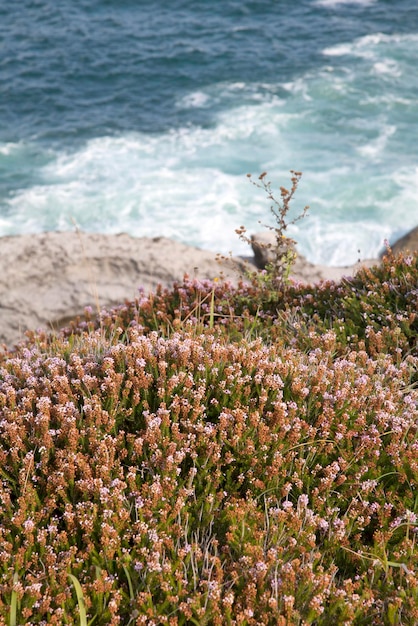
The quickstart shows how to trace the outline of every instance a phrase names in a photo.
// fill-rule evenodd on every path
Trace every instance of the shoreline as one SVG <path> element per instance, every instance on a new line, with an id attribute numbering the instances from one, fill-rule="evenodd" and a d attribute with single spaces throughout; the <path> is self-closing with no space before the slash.
<path id="1" fill-rule="evenodd" d="M 192 278 L 211 279 L 221 276 L 235 284 L 244 277 L 245 260 L 241 258 L 226 259 L 220 263 L 218 254 L 163 237 L 147 238 L 136 238 L 124 233 L 113 235 L 69 231 L 0 237 L 0 343 L 10 348 L 23 338 L 26 330 L 58 329 L 85 311 L 85 307 L 108 308 L 136 298 L 141 290 L 146 293 L 153 291 L 159 284 L 167 288 L 187 274 Z M 323 280 L 339 281 L 342 277 L 354 275 L 362 265 L 372 266 L 380 263 L 379 259 L 370 259 L 354 265 L 345 267 L 330 267 L 312 264 L 298 255 L 290 278 L 303 283 L 317 283 Z M 248 261 L 255 266 L 255 261 L 249 257 Z"/>

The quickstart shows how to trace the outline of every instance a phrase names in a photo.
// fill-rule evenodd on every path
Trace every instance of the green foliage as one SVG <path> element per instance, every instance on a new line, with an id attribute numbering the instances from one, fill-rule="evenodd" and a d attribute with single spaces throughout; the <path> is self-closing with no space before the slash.
<path id="1" fill-rule="evenodd" d="M 69 577 L 74 586 L 76 593 L 79 611 L 80 621 L 80 626 L 87 626 L 87 621 L 85 605 L 84 597 L 82 589 L 80 584 L 77 578 L 71 574 L 68 574 Z"/>

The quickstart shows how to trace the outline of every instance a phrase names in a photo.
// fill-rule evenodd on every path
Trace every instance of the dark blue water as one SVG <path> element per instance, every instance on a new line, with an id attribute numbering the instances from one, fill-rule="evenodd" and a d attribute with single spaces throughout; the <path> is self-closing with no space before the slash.
<path id="1" fill-rule="evenodd" d="M 342 2 L 337 0 L 227 1 L 146 2 L 89 0 L 52 2 L 28 0 L 11 3 L 0 0 L 0 234 L 72 229 L 75 221 L 83 229 L 104 232 L 127 231 L 138 236 L 162 234 L 215 250 L 243 252 L 234 230 L 243 223 L 252 231 L 260 229 L 258 221 L 269 222 L 269 205 L 262 193 L 249 184 L 245 174 L 267 170 L 275 186 L 287 184 L 289 169 L 303 170 L 297 205 L 311 204 L 310 216 L 292 230 L 303 252 L 313 261 L 340 264 L 356 261 L 359 248 L 363 257 L 376 255 L 386 237 L 393 239 L 418 223 L 418 73 L 418 8 L 415 0 Z"/>

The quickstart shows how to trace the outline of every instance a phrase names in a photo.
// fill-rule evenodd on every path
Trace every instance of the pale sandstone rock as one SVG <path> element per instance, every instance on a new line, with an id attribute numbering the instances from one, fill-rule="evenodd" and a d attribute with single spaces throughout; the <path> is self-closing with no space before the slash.
<path id="1" fill-rule="evenodd" d="M 182 244 L 164 237 L 150 238 L 133 238 L 127 234 L 107 235 L 72 232 L 52 232 L 33 235 L 12 236 L 0 238 L 0 342 L 10 347 L 22 338 L 26 330 L 47 329 L 57 329 L 78 315 L 82 315 L 86 307 L 108 308 L 136 298 L 141 287 L 147 293 L 153 291 L 158 284 L 169 287 L 176 281 L 181 280 L 185 274 L 200 279 L 222 277 L 235 283 L 247 276 L 243 260 L 233 259 L 219 263 L 215 253 Z M 353 266 L 336 268 L 314 265 L 298 254 L 290 276 L 299 282 L 316 283 L 322 280 L 339 280 L 343 277 L 354 275 L 361 265 L 372 266 L 379 262 L 375 259 L 367 260 Z M 247 269 L 254 269 L 253 258 L 247 265 Z M 274 237 L 274 233 L 268 231 L 268 235 Z"/>
<path id="2" fill-rule="evenodd" d="M 219 264 L 214 253 L 196 248 L 165 238 L 134 238 L 126 234 L 108 235 L 67 232 L 51 232 L 41 234 L 4 237 L 0 239 L 0 342 L 11 346 L 22 338 L 25 330 L 56 329 L 84 312 L 85 307 L 108 308 L 136 298 L 141 287 L 147 293 L 153 291 L 158 284 L 169 286 L 187 274 L 191 277 L 214 279 L 222 273 L 226 279 L 237 282 L 241 273 L 239 261 Z"/>
<path id="3" fill-rule="evenodd" d="M 410 231 L 391 245 L 392 252 L 395 254 L 402 252 L 413 252 L 418 251 L 418 226 Z M 381 255 L 382 256 L 387 252 L 384 249 Z"/>

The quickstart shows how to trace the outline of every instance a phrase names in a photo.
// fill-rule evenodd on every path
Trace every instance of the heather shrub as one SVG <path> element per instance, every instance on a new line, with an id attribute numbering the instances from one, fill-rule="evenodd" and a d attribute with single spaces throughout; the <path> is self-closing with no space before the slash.
<path id="1" fill-rule="evenodd" d="M 363 268 L 352 278 L 345 278 L 339 283 L 324 281 L 316 285 L 284 284 L 272 286 L 270 280 L 263 281 L 263 273 L 252 281 L 233 287 L 230 283 L 192 280 L 187 277 L 171 289 L 160 288 L 149 296 L 142 294 L 135 302 L 127 303 L 110 312 L 103 312 L 100 318 L 90 315 L 86 321 L 73 324 L 65 333 L 70 337 L 89 330 L 101 328 L 105 334 L 123 341 L 127 327 L 139 326 L 145 332 L 155 330 L 167 337 L 176 330 L 189 327 L 202 332 L 209 327 L 229 340 L 243 338 L 263 338 L 266 343 L 274 342 L 309 350 L 312 344 L 309 334 L 333 330 L 336 334 L 336 349 L 340 355 L 348 349 L 361 347 L 371 355 L 395 351 L 400 359 L 409 353 L 417 355 L 418 307 L 418 255 L 385 256 L 381 265 L 369 269 Z"/>
<path id="2" fill-rule="evenodd" d="M 285 284 L 274 291 L 258 281 L 238 286 L 189 280 L 109 311 L 74 324 L 59 335 L 33 334 L 13 353 L 2 354 L 0 370 L 0 624 L 321 624 L 414 624 L 418 622 L 417 547 L 417 330 L 417 257 L 398 257 L 341 282 L 308 286 Z"/>
<path id="3" fill-rule="evenodd" d="M 417 354 L 418 308 L 418 255 L 402 255 L 394 256 L 389 252 L 383 259 L 382 264 L 369 269 L 364 267 L 352 278 L 345 279 L 339 284 L 324 282 L 314 289 L 307 288 L 298 294 L 300 311 L 305 316 L 312 317 L 323 328 L 334 328 L 341 339 L 343 346 L 347 343 L 354 346 L 361 340 L 370 354 L 377 354 L 381 352 L 396 352 L 401 357 L 409 353 Z"/>

